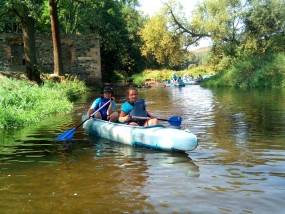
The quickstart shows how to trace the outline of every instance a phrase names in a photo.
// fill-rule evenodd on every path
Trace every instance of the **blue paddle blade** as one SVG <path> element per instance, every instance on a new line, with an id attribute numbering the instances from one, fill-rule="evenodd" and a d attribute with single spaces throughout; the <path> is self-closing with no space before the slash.
<path id="1" fill-rule="evenodd" d="M 170 125 L 175 126 L 180 126 L 182 121 L 182 118 L 179 116 L 174 116 L 170 117 L 167 121 L 168 121 Z"/>
<path id="2" fill-rule="evenodd" d="M 60 135 L 56 138 L 54 138 L 58 141 L 63 141 L 72 140 L 72 138 L 75 132 L 76 128 L 74 128 L 69 130 L 68 130 Z"/>

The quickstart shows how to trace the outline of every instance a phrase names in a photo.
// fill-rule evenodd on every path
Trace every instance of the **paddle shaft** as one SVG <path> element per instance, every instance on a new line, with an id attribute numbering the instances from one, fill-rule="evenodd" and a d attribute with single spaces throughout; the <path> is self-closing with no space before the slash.
<path id="1" fill-rule="evenodd" d="M 173 116 L 167 119 L 163 119 L 157 118 L 157 120 L 167 121 L 170 125 L 175 126 L 180 126 L 181 124 L 181 122 L 182 118 L 177 116 Z M 133 118 L 137 119 L 146 120 L 151 119 L 150 117 L 146 117 L 132 116 Z"/>
<path id="2" fill-rule="evenodd" d="M 109 101 L 105 103 L 105 104 L 95 111 L 90 115 L 90 118 L 84 120 L 84 121 L 80 123 L 76 128 L 75 126 L 75 130 L 81 126 L 82 124 L 88 120 L 95 114 L 99 111 L 109 103 L 110 103 L 111 99 Z"/>
<path id="3" fill-rule="evenodd" d="M 132 118 L 136 119 L 147 120 L 148 119 L 152 119 L 149 117 L 142 117 L 136 116 L 132 116 Z M 157 120 L 165 121 L 169 121 L 167 119 L 163 119 L 157 118 Z"/>

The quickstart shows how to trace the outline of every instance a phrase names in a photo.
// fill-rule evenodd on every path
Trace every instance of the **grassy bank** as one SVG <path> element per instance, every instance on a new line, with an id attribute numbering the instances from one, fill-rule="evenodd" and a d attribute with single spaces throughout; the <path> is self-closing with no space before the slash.
<path id="1" fill-rule="evenodd" d="M 230 67 L 226 69 L 221 71 L 213 77 L 202 83 L 202 86 L 211 87 L 225 87 L 248 88 L 283 88 L 285 85 L 285 54 L 267 54 L 269 55 L 257 56 L 243 56 L 235 60 Z"/>
<path id="2" fill-rule="evenodd" d="M 2 78 L 0 81 L 0 129 L 6 129 L 22 127 L 28 124 L 34 123 L 49 115 L 62 112 L 67 112 L 71 110 L 73 106 L 73 102 L 77 100 L 87 89 L 83 82 L 75 79 L 71 80 L 66 80 L 60 83 L 56 83 L 49 80 L 45 80 L 45 84 L 40 87 L 25 80 L 18 80 L 7 78 Z"/>

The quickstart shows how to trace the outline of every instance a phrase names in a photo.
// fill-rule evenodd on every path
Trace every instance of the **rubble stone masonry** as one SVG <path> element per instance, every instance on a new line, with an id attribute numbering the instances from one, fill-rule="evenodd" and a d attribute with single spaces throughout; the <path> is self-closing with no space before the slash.
<path id="1" fill-rule="evenodd" d="M 64 73 L 75 76 L 89 84 L 102 84 L 101 63 L 99 38 L 95 35 L 61 35 L 61 39 L 62 57 L 64 69 Z M 24 47 L 23 46 L 22 34 L 0 34 L 0 71 L 23 72 L 25 71 Z M 53 50 L 52 35 L 36 35 L 36 51 L 39 70 L 43 73 L 48 73 L 52 74 L 54 65 L 53 58 Z"/>

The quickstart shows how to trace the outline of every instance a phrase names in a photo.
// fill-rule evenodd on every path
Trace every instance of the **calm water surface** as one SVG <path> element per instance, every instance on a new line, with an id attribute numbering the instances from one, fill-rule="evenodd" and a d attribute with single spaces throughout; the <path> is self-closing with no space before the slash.
<path id="1" fill-rule="evenodd" d="M 139 90 L 140 96 L 146 99 L 149 110 L 161 118 L 167 118 L 176 114 L 183 118 L 181 129 L 189 129 L 199 137 L 199 145 L 196 150 L 185 153 L 170 153 L 130 147 L 103 139 L 88 137 L 81 128 L 77 130 L 72 142 L 61 143 L 54 141 L 54 137 L 79 124 L 82 114 L 91 104 L 94 97 L 90 97 L 76 105 L 74 112 L 47 119 L 38 124 L 15 133 L 2 133 L 0 141 L 0 213 L 132 213 L 284 213 L 285 189 L 285 95 L 284 91 L 238 91 L 230 89 L 211 90 L 195 86 L 187 86 L 182 88 L 159 87 Z M 117 91 L 117 102 L 119 106 L 124 100 L 124 91 Z"/>

